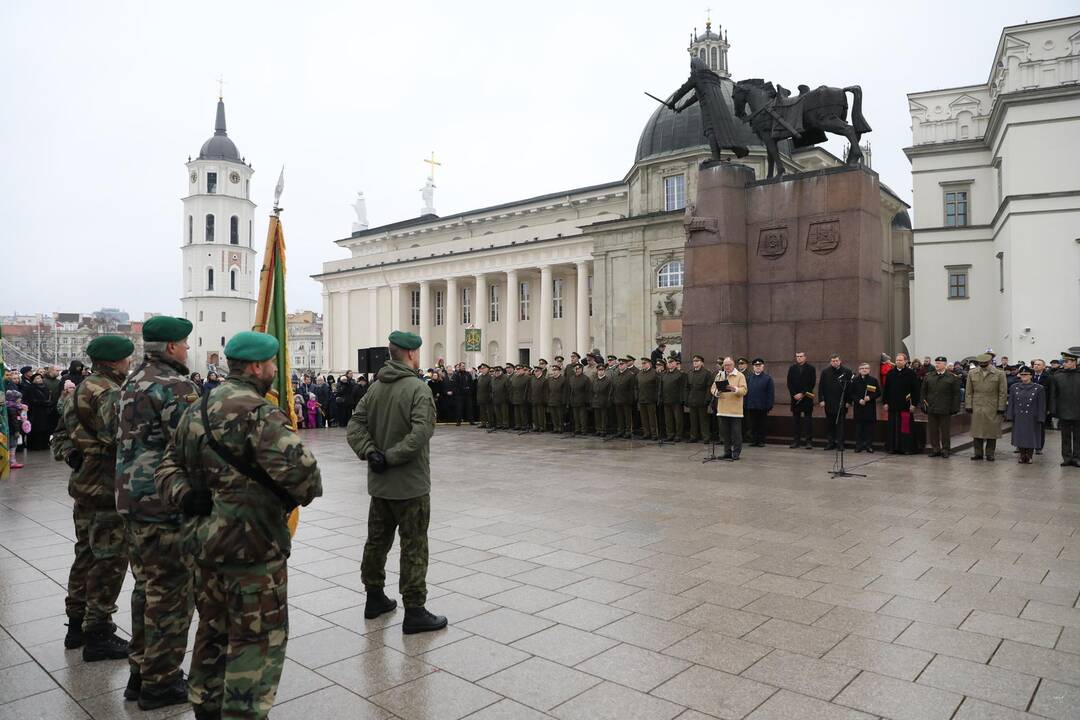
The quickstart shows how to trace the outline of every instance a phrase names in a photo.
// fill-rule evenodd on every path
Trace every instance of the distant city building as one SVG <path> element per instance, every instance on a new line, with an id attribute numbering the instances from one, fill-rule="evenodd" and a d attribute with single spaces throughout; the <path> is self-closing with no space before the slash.
<path id="1" fill-rule="evenodd" d="M 1006 27 L 1001 31 L 986 83 L 908 94 L 914 144 L 904 150 L 912 165 L 914 208 L 914 283 L 911 294 L 913 334 L 906 343 L 916 355 L 966 357 L 991 348 L 998 354 L 1025 360 L 1054 357 L 1080 340 L 1080 275 L 1080 54 L 1080 16 Z"/>
<path id="2" fill-rule="evenodd" d="M 96 337 L 106 334 L 115 334 L 129 337 L 135 345 L 134 358 L 141 358 L 143 353 L 142 322 L 127 322 L 128 313 L 108 308 L 111 318 L 125 318 L 121 321 L 104 318 L 101 311 L 85 315 L 78 313 L 54 313 L 50 315 L 24 316 L 9 316 L 1 318 L 2 322 L 3 347 L 5 363 L 11 367 L 26 365 L 37 367 L 48 365 L 67 366 L 72 360 L 80 360 L 89 365 L 90 361 L 85 352 L 86 345 Z"/>
<path id="3" fill-rule="evenodd" d="M 318 373 L 324 371 L 323 350 L 323 328 L 322 315 L 309 311 L 301 311 L 296 313 L 290 313 L 287 317 L 288 336 L 291 370 L 297 374 L 308 373 Z"/>

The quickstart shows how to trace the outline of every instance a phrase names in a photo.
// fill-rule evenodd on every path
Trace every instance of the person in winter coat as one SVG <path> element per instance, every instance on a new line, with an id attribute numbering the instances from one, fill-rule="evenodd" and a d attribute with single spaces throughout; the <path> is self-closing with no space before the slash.
<path id="1" fill-rule="evenodd" d="M 1061 438 L 1062 456 L 1061 467 L 1080 467 L 1080 372 L 1077 368 L 1078 355 L 1072 351 L 1062 353 L 1063 367 L 1051 376 L 1050 412 L 1058 421 Z"/>
<path id="2" fill-rule="evenodd" d="M 750 429 L 751 442 L 754 447 L 765 447 L 765 425 L 767 417 L 774 405 L 775 397 L 774 382 L 770 375 L 766 373 L 764 359 L 755 357 L 752 364 L 752 372 L 746 376 L 747 394 L 744 399 L 744 407 Z"/>
<path id="3" fill-rule="evenodd" d="M 23 401 L 29 408 L 28 414 L 31 425 L 31 430 L 27 438 L 26 446 L 29 451 L 49 450 L 49 441 L 52 430 L 51 422 L 52 408 L 47 387 L 45 385 L 43 376 L 39 373 L 35 373 L 31 376 L 31 380 L 26 386 L 26 390 L 23 395 Z"/>
<path id="4" fill-rule="evenodd" d="M 830 357 L 830 365 L 822 371 L 818 385 L 818 398 L 820 406 L 825 412 L 827 442 L 823 450 L 833 450 L 844 443 L 843 423 L 846 419 L 848 399 L 848 386 L 854 374 L 851 370 L 842 364 L 840 356 L 834 353 Z"/>
<path id="5" fill-rule="evenodd" d="M 734 360 L 730 357 L 724 357 L 722 370 L 715 376 L 711 394 L 718 399 L 716 413 L 718 419 L 720 439 L 726 444 L 723 458 L 737 461 L 741 455 L 742 443 L 742 432 L 741 425 L 743 414 L 743 399 L 747 394 L 746 377 L 736 370 Z"/>
<path id="6" fill-rule="evenodd" d="M 974 444 L 974 453 L 971 459 L 993 461 L 996 448 L 996 443 L 1001 433 L 1002 420 L 1007 404 L 1007 380 L 1003 371 L 991 365 L 991 356 L 985 353 L 975 357 L 978 367 L 970 372 L 967 379 L 965 398 L 965 407 L 972 415 L 971 432 Z"/>
<path id="7" fill-rule="evenodd" d="M 1009 391 L 1005 418 L 1013 423 L 1012 434 L 1012 444 L 1019 449 L 1019 464 L 1030 464 L 1036 447 L 1042 435 L 1042 426 L 1046 416 L 1046 394 L 1042 386 L 1033 382 L 1033 370 L 1025 366 L 1018 371 L 1019 380 Z"/>
<path id="8" fill-rule="evenodd" d="M 789 368 L 787 376 L 787 386 L 791 399 L 791 410 L 793 418 L 794 437 L 791 448 L 805 447 L 812 450 L 812 418 L 814 402 L 814 390 L 816 379 L 815 368 L 807 362 L 805 352 L 800 351 L 795 353 L 795 361 Z"/>
<path id="9" fill-rule="evenodd" d="M 914 453 L 914 430 L 912 412 L 913 408 L 918 406 L 920 387 L 916 374 L 907 364 L 907 357 L 905 353 L 897 353 L 895 361 L 895 365 L 884 379 L 883 400 L 884 409 L 888 412 L 888 425 L 886 447 L 891 454 L 905 454 Z"/>
<path id="10" fill-rule="evenodd" d="M 869 373 L 871 369 L 869 363 L 861 363 L 858 368 L 858 374 L 852 381 L 849 391 L 849 396 L 852 403 L 855 428 L 855 453 L 864 452 L 873 453 L 873 440 L 877 419 L 877 400 L 881 395 L 880 381 Z"/>

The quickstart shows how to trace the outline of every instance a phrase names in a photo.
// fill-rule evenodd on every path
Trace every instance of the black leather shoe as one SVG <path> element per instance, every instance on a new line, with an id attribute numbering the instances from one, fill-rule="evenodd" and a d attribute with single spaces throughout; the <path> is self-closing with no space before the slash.
<path id="1" fill-rule="evenodd" d="M 989 455 L 989 454 L 985 456 L 985 460 L 990 462 L 994 462 L 995 460 L 995 456 L 993 455 Z"/>
<path id="2" fill-rule="evenodd" d="M 85 644 L 82 650 L 82 655 L 84 662 L 95 662 L 105 660 L 124 659 L 128 657 L 129 647 L 127 642 L 116 636 L 114 626 L 106 625 L 85 632 Z"/>
<path id="3" fill-rule="evenodd" d="M 86 641 L 82 630 L 83 616 L 69 616 L 67 625 L 68 629 L 64 639 L 64 646 L 68 649 L 74 649 L 82 647 Z"/>
<path id="4" fill-rule="evenodd" d="M 941 452 L 939 451 L 932 451 L 928 453 L 928 457 L 939 457 L 941 456 Z"/>
<path id="5" fill-rule="evenodd" d="M 129 675 L 129 679 L 124 692 L 124 696 L 125 700 L 132 701 L 138 700 L 139 698 L 142 685 L 140 672 L 132 670 Z"/>
<path id="6" fill-rule="evenodd" d="M 188 692 L 187 683 L 182 675 L 171 684 L 163 688 L 144 687 L 139 695 L 138 706 L 142 711 L 151 710 L 172 705 L 188 703 Z"/>
<path id="7" fill-rule="evenodd" d="M 866 450 L 866 452 L 870 453 L 874 453 L 876 451 L 872 448 L 874 447 L 867 447 Z"/>
<path id="8" fill-rule="evenodd" d="M 984 455 L 972 455 L 970 459 L 974 461 L 984 460 Z"/>
<path id="9" fill-rule="evenodd" d="M 403 634 L 413 634 L 434 631 L 442 629 L 447 626 L 448 622 L 446 616 L 438 616 L 431 613 L 423 607 L 417 608 L 406 608 L 402 628 Z"/>
<path id="10" fill-rule="evenodd" d="M 366 588 L 367 597 L 364 615 L 366 619 L 374 619 L 385 613 L 394 611 L 397 606 L 396 600 L 391 599 L 385 595 L 384 588 Z"/>
<path id="11" fill-rule="evenodd" d="M 801 447 L 801 443 L 795 442 L 788 447 L 791 449 L 797 449 Z"/>
<path id="12" fill-rule="evenodd" d="M 205 708 L 201 705 L 192 705 L 193 708 L 195 720 L 221 720 L 221 710 L 212 711 Z"/>

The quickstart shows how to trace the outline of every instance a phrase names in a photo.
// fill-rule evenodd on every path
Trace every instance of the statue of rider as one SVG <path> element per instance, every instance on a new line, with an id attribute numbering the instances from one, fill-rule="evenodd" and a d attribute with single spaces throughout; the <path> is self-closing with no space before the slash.
<path id="1" fill-rule="evenodd" d="M 722 149 L 729 149 L 736 157 L 741 158 L 748 154 L 748 148 L 740 143 L 738 135 L 740 127 L 736 122 L 726 101 L 721 78 L 700 58 L 694 56 L 691 60 L 691 71 L 689 79 L 668 99 L 667 106 L 678 114 L 685 110 L 696 102 L 700 103 L 704 135 L 708 140 L 714 160 L 720 161 Z M 681 106 L 677 105 L 678 101 L 693 90 L 693 96 Z"/>

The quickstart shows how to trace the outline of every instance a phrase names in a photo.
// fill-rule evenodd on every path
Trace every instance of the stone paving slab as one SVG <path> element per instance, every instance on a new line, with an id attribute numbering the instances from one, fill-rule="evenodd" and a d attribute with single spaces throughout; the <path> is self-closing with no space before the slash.
<path id="1" fill-rule="evenodd" d="M 325 496 L 303 512 L 290 565 L 290 642 L 273 717 L 440 718 L 480 720 L 585 719 L 731 720 L 1080 718 L 1080 471 L 1058 467 L 1056 433 L 1035 465 L 972 463 L 962 454 L 946 461 L 923 457 L 851 456 L 870 477 L 833 479 L 831 453 L 748 448 L 740 462 L 703 465 L 700 446 L 530 436 L 439 426 L 432 441 L 433 486 L 428 607 L 449 617 L 450 628 L 430 635 L 401 636 L 402 611 L 365 621 L 360 573 L 367 509 L 365 472 L 336 429 L 304 432 L 323 469 Z M 0 488 L 0 719 L 191 718 L 186 706 L 142 714 L 121 696 L 128 670 L 124 661 L 84 664 L 78 651 L 64 651 L 63 595 L 72 544 L 65 467 L 38 452 Z M 397 548 L 388 559 L 388 592 L 396 594 Z M 128 579 L 115 620 L 128 629 Z"/>

